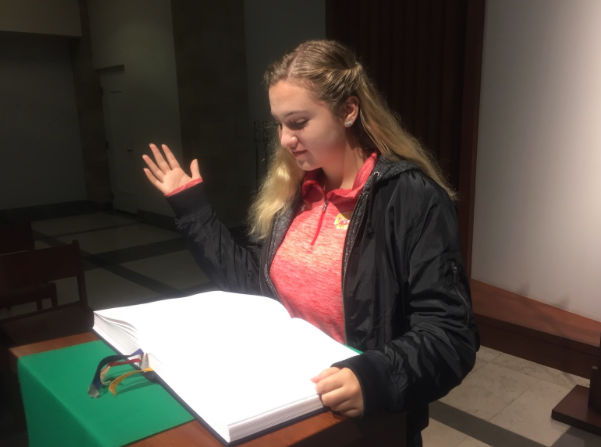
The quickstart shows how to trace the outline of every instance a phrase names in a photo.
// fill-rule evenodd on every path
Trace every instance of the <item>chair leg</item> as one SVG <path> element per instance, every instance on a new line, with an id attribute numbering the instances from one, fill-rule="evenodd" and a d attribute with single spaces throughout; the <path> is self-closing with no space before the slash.
<path id="1" fill-rule="evenodd" d="M 18 432 L 26 432 L 27 428 L 25 415 L 22 397 L 19 383 L 18 378 L 11 370 L 9 375 L 11 380 L 10 387 L 12 390 L 12 394 L 11 399 L 13 403 L 13 414 L 14 418 L 15 428 Z"/>
<path id="2" fill-rule="evenodd" d="M 8 362 L 2 361 L 0 367 L 0 410 L 9 414 L 10 425 L 1 427 L 2 431 L 8 431 L 15 435 L 26 433 L 26 422 L 20 387 L 17 377 L 8 366 Z M 8 352 L 4 346 L 0 346 L 0 357 L 8 357 Z"/>
<path id="3" fill-rule="evenodd" d="M 58 306 L 57 295 L 56 284 L 54 283 L 50 283 L 52 284 L 51 295 L 50 294 L 51 301 L 51 305 L 52 307 L 56 307 Z"/>

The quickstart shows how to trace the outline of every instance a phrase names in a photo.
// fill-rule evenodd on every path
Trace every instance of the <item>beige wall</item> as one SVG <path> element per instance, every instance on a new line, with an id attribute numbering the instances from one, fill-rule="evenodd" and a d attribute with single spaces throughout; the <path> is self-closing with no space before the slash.
<path id="1" fill-rule="evenodd" d="M 0 5 L 0 31 L 5 31 L 68 36 L 81 36 L 81 28 L 78 5 L 78 0 L 1 0 Z"/>
<path id="2" fill-rule="evenodd" d="M 488 0 L 486 13 L 476 186 L 472 272 L 476 279 L 544 302 L 601 321 L 601 98 L 601 2 L 597 0 Z"/>
<path id="3" fill-rule="evenodd" d="M 163 197 L 148 181 L 143 172 L 142 153 L 151 153 L 147 146 L 151 141 L 157 144 L 164 143 L 170 146 L 177 158 L 181 159 L 181 138 L 178 93 L 170 0 L 89 0 L 88 5 L 93 61 L 95 70 L 121 65 L 125 67 L 130 114 L 130 125 L 134 159 L 140 161 L 133 173 L 138 209 L 165 215 L 174 215 Z"/>

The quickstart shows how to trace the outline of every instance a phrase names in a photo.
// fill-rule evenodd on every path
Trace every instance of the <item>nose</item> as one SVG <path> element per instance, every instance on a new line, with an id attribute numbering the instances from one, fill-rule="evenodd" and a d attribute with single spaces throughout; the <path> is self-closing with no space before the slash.
<path id="1" fill-rule="evenodd" d="M 298 139 L 295 134 L 291 130 L 286 128 L 287 127 L 282 127 L 279 131 L 280 144 L 284 147 L 291 150 L 295 149 L 298 143 Z"/>

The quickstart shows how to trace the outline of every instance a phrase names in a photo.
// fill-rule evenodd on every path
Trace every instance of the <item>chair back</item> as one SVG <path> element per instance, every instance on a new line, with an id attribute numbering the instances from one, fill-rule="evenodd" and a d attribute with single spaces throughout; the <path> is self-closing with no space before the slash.
<path id="1" fill-rule="evenodd" d="M 0 224 L 0 254 L 10 253 L 29 250 L 34 250 L 35 246 L 31 223 L 27 222 L 22 222 L 18 223 L 6 223 Z"/>
<path id="2" fill-rule="evenodd" d="M 0 288 L 5 290 L 18 288 L 73 277 L 77 278 L 80 302 L 87 306 L 87 296 L 85 286 L 85 278 L 82 259 L 78 241 L 74 240 L 71 244 L 55 247 L 8 254 L 0 257 Z"/>

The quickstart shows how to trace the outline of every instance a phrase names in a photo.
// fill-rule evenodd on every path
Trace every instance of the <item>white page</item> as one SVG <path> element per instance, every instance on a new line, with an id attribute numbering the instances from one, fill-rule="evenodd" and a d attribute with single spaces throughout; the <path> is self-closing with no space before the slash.
<path id="1" fill-rule="evenodd" d="M 155 350 L 161 362 L 169 368 L 167 373 L 182 390 L 177 393 L 194 409 L 195 402 L 229 425 L 251 418 L 276 408 L 288 406 L 292 402 L 301 401 L 316 395 L 315 385 L 310 379 L 329 367 L 333 363 L 356 355 L 356 353 L 343 346 L 307 322 L 297 319 L 287 320 L 284 324 L 278 319 L 268 326 L 256 326 L 232 319 L 236 326 L 226 324 L 209 332 L 209 337 L 216 337 L 216 343 L 208 344 L 197 339 L 207 335 L 201 328 L 183 327 L 179 329 L 182 338 L 191 341 L 187 357 L 181 350 L 171 349 L 165 344 L 158 343 Z M 204 346 L 197 350 L 193 346 Z M 186 358 L 184 366 L 181 358 Z"/>
<path id="2" fill-rule="evenodd" d="M 150 354 L 151 366 L 186 403 L 226 438 L 225 427 L 254 420 L 278 408 L 283 409 L 310 401 L 319 403 L 312 378 L 335 362 L 356 354 L 303 320 L 291 319 L 282 304 L 269 298 L 221 292 L 211 292 L 192 296 L 95 312 L 97 316 L 115 324 L 115 328 L 131 334 L 128 324 L 136 328 L 143 350 Z"/>
<path id="3" fill-rule="evenodd" d="M 308 371 L 316 371 L 314 375 L 318 374 L 323 370 L 329 368 L 331 364 L 359 354 L 338 342 L 308 322 L 299 318 L 293 318 L 290 325 L 291 329 L 290 337 L 297 342 L 303 352 L 295 353 L 300 357 L 308 357 L 305 366 Z"/>
<path id="4" fill-rule="evenodd" d="M 146 348 L 146 352 L 150 352 L 153 341 L 160 343 L 171 343 L 169 339 L 176 339 L 189 328 L 203 328 L 203 333 L 213 332 L 218 333 L 223 331 L 220 327 L 244 325 L 260 325 L 262 321 L 289 320 L 288 311 L 279 303 L 272 299 L 264 297 L 215 291 L 195 295 L 188 297 L 163 300 L 145 304 L 95 311 L 96 316 L 110 322 L 136 338 L 140 339 Z M 206 344 L 214 342 L 215 338 L 204 339 L 202 348 L 207 348 Z M 172 350 L 178 347 L 170 346 Z M 170 335 L 165 339 L 165 334 Z"/>
<path id="5" fill-rule="evenodd" d="M 230 346 L 230 356 L 244 356 L 248 351 L 248 347 L 244 345 L 244 340 L 239 340 L 239 334 L 252 333 L 256 339 L 253 343 L 262 343 L 263 338 L 269 338 L 273 330 L 289 321 L 290 317 L 284 306 L 271 298 L 222 292 L 210 292 L 183 298 L 161 301 L 162 306 L 156 306 L 151 315 L 145 312 L 144 316 L 135 322 L 141 339 L 145 342 L 148 352 L 169 352 L 177 356 L 185 355 L 191 351 L 196 352 L 200 351 L 220 356 L 224 346 Z M 181 340 L 184 346 L 174 346 L 172 340 Z"/>

